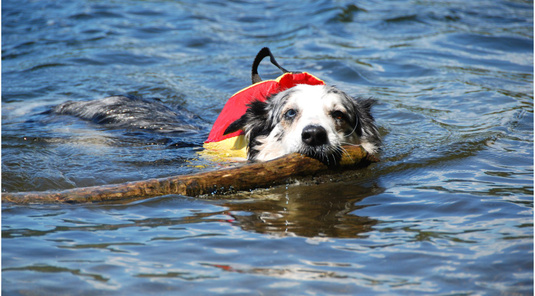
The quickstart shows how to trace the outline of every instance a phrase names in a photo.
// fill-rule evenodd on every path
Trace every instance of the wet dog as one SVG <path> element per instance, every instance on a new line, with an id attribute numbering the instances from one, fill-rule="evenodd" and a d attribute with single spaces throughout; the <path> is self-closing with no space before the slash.
<path id="1" fill-rule="evenodd" d="M 370 110 L 375 101 L 371 99 L 354 99 L 342 91 L 332 86 L 327 86 L 319 79 L 320 85 L 303 84 L 297 83 L 286 89 L 256 98 L 250 98 L 244 112 L 237 115 L 224 130 L 224 135 L 243 130 L 247 144 L 247 158 L 252 161 L 267 161 L 294 152 L 300 153 L 317 159 L 329 165 L 338 163 L 344 152 L 343 145 L 360 145 L 371 154 L 376 154 L 379 150 L 381 139 Z M 180 107 L 173 108 L 164 104 L 159 99 L 144 99 L 131 96 L 113 96 L 98 100 L 74 102 L 70 101 L 52 108 L 51 113 L 58 114 L 71 115 L 113 128 L 132 130 L 144 130 L 153 132 L 178 133 L 201 130 L 194 122 L 199 117 Z M 264 48 L 258 54 L 253 64 L 252 79 L 253 87 L 262 84 L 256 68 L 265 56 L 271 56 L 271 62 L 289 76 L 306 73 L 288 71 L 278 65 L 268 48 Z M 237 114 L 232 109 L 230 114 Z"/>
<path id="2" fill-rule="evenodd" d="M 343 145 L 361 145 L 368 153 L 377 154 L 381 140 L 370 111 L 375 101 L 371 99 L 354 99 L 345 93 L 332 86 L 320 85 L 299 85 L 268 97 L 266 101 L 253 101 L 243 116 L 228 127 L 225 133 L 229 133 L 239 130 L 243 130 L 248 141 L 248 160 L 267 161 L 293 152 L 297 152 L 317 159 L 328 164 L 336 164 L 343 153 Z"/>

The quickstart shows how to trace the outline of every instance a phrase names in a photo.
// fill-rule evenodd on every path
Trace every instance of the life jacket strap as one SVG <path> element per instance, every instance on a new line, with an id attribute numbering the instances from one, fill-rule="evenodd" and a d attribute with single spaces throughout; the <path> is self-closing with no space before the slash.
<path id="1" fill-rule="evenodd" d="M 284 73 L 286 73 L 290 72 L 278 64 L 278 63 L 268 47 L 263 47 L 259 52 L 255 58 L 252 67 L 252 77 L 251 75 L 252 83 L 254 84 L 258 82 L 261 82 L 262 80 L 258 73 L 258 67 L 260 63 L 265 57 L 269 56 L 270 58 L 271 63 L 274 65 Z"/>

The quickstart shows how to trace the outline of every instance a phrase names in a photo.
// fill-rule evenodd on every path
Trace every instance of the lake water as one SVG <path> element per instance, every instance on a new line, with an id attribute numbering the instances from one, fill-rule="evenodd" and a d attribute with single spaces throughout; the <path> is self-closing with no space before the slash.
<path id="1" fill-rule="evenodd" d="M 173 195 L 144 200 L 104 204 L 2 204 L 2 291 L 4 295 L 212 295 L 533 295 L 533 1 L 358 1 L 163 1 L 52 1 L 2 0 L 2 191 L 56 190 L 169 176 L 218 167 L 197 154 L 222 106 L 232 94 L 250 84 L 250 66 L 257 51 L 269 45 L 281 65 L 290 70 L 307 71 L 353 95 L 378 99 L 373 111 L 385 140 L 380 162 L 360 171 L 333 177 L 331 182 L 301 181 L 284 186 L 221 197 L 196 198 Z M 161 98 L 166 104 L 182 106 L 204 118 L 202 132 L 191 135 L 166 135 L 110 129 L 67 116 L 49 116 L 41 113 L 66 100 L 89 100 L 119 93 Z M 264 62 L 259 70 L 265 79 L 278 76 L 278 70 Z"/>

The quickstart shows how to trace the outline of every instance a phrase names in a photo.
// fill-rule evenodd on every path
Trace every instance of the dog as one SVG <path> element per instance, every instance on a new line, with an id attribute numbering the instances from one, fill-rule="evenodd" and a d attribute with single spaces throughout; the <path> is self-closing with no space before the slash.
<path id="1" fill-rule="evenodd" d="M 268 161 L 290 153 L 297 152 L 317 159 L 327 164 L 336 164 L 340 159 L 344 151 L 342 145 L 361 145 L 368 153 L 378 154 L 381 140 L 370 109 L 377 102 L 372 99 L 354 99 L 345 93 L 332 86 L 300 84 L 282 92 L 271 95 L 264 101 L 257 100 L 250 103 L 245 114 L 228 127 L 225 134 L 239 130 L 243 130 L 248 143 L 248 159 L 255 161 Z"/>
<path id="2" fill-rule="evenodd" d="M 260 97 L 247 97 L 243 106 L 227 110 L 232 122 L 225 116 L 223 125 L 216 128 L 219 118 L 214 125 L 206 143 L 210 142 L 213 131 L 220 138 L 239 131 L 244 133 L 246 144 L 244 156 L 251 161 L 268 161 L 295 152 L 315 158 L 329 165 L 337 164 L 344 152 L 343 145 L 361 145 L 369 154 L 376 154 L 380 151 L 381 139 L 370 110 L 376 101 L 372 99 L 355 99 L 333 86 L 328 86 L 322 81 L 305 72 L 289 72 L 278 64 L 268 48 L 263 48 L 254 59 L 252 70 L 252 85 L 244 90 L 252 91 Z M 171 107 L 164 104 L 158 99 L 145 99 L 129 95 L 108 97 L 98 100 L 73 102 L 69 101 L 52 108 L 48 113 L 71 115 L 113 128 L 164 133 L 174 133 L 197 132 L 203 129 L 193 122 L 202 121 L 200 117 L 181 107 Z M 252 88 L 268 85 L 263 83 L 257 70 L 262 58 L 271 56 L 271 62 L 285 73 L 277 80 L 277 91 L 262 92 Z M 289 78 L 291 83 L 281 87 Z M 232 100 L 234 96 L 227 103 L 226 108 Z M 238 94 L 245 94 L 242 89 Z M 311 76 L 313 81 L 308 83 Z"/>

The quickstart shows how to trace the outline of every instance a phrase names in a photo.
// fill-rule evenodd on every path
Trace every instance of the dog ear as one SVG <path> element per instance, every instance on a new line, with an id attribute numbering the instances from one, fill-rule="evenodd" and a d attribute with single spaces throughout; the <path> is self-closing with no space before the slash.
<path id="1" fill-rule="evenodd" d="M 224 135 L 226 135 L 235 132 L 239 130 L 243 130 L 247 121 L 247 117 L 248 117 L 247 113 L 246 113 L 238 119 L 230 124 L 225 130 L 223 134 Z"/>
<path id="2" fill-rule="evenodd" d="M 260 128 L 264 129 L 268 126 L 267 119 L 267 103 L 259 100 L 255 100 L 246 106 L 248 107 L 245 114 L 235 121 L 229 125 L 225 131 L 224 130 L 224 135 L 235 132 L 239 130 L 244 130 L 247 125 L 251 125 L 256 129 Z"/>
<path id="3" fill-rule="evenodd" d="M 373 115 L 372 117 L 371 111 L 372 107 L 377 104 L 377 101 L 373 99 L 369 98 L 365 99 L 357 99 L 357 103 L 358 105 L 362 110 L 364 114 L 363 113 L 364 116 L 373 120 Z"/>

